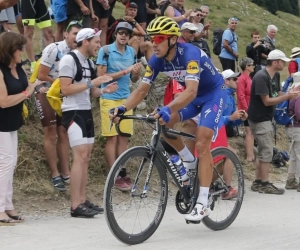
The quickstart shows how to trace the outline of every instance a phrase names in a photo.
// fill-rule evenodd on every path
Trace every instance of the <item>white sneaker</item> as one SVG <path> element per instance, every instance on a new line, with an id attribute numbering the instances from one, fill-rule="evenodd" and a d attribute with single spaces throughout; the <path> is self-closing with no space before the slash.
<path id="1" fill-rule="evenodd" d="M 211 211 L 209 207 L 204 207 L 202 204 L 198 203 L 197 203 L 191 213 L 186 215 L 185 218 L 188 221 L 200 221 L 206 216 L 210 215 Z"/>
<path id="2" fill-rule="evenodd" d="M 194 161 L 183 161 L 183 164 L 187 171 L 188 170 L 195 170 L 197 167 L 197 160 L 195 157 Z"/>

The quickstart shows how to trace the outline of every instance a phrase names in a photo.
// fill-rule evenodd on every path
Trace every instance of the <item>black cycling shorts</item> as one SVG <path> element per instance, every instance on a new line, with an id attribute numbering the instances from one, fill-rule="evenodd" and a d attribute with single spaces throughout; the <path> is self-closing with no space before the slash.
<path id="1" fill-rule="evenodd" d="M 65 128 L 67 131 L 69 139 L 70 147 L 71 147 L 88 144 L 93 144 L 94 142 L 94 125 L 93 118 L 91 110 L 72 110 L 70 111 L 66 111 L 62 113 L 62 123 Z"/>
<path id="2" fill-rule="evenodd" d="M 102 7 L 102 6 L 97 0 L 93 0 L 92 2 L 94 11 L 96 16 L 100 19 L 107 18 L 110 16 L 110 9 L 106 10 Z"/>
<path id="3" fill-rule="evenodd" d="M 35 22 L 40 29 L 46 28 L 52 26 L 50 16 L 46 5 L 44 1 L 45 0 L 22 0 L 21 3 L 22 21 L 24 26 L 35 26 Z"/>
<path id="4" fill-rule="evenodd" d="M 16 17 L 20 15 L 21 13 L 20 3 L 18 2 L 12 7 L 14 8 L 14 12 Z"/>

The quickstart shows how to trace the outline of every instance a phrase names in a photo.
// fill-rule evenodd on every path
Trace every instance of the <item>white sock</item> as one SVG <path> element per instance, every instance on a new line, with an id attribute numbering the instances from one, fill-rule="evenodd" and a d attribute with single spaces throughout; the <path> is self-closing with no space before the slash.
<path id="1" fill-rule="evenodd" d="M 197 203 L 201 203 L 203 206 L 207 207 L 208 201 L 209 187 L 201 187 L 200 185 L 200 190 L 199 195 L 197 201 Z"/>
<path id="2" fill-rule="evenodd" d="M 178 153 L 184 162 L 185 161 L 194 161 L 195 159 L 195 157 L 193 155 L 186 146 L 182 149 L 182 150 L 178 152 Z"/>

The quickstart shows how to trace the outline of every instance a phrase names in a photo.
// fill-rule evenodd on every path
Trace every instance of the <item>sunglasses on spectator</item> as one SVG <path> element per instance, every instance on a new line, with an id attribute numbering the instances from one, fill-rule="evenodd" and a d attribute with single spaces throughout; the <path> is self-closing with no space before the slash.
<path id="1" fill-rule="evenodd" d="M 190 34 L 195 34 L 197 32 L 194 30 L 188 30 Z"/>
<path id="2" fill-rule="evenodd" d="M 249 66 L 254 66 L 254 64 L 248 64 L 250 65 L 246 65 Z"/>
<path id="3" fill-rule="evenodd" d="M 68 25 L 66 29 L 67 32 L 70 28 L 71 27 L 74 25 L 79 25 L 77 26 L 83 27 L 82 23 L 79 21 L 71 21 Z"/>
<path id="4" fill-rule="evenodd" d="M 22 45 L 18 47 L 17 50 L 22 51 L 24 51 L 24 45 Z"/>
<path id="5" fill-rule="evenodd" d="M 118 34 L 122 36 L 123 35 L 128 36 L 128 37 L 132 34 L 128 31 L 117 31 Z"/>
<path id="6" fill-rule="evenodd" d="M 150 38 L 152 43 L 155 42 L 153 43 L 159 44 L 163 42 L 171 36 L 165 35 L 154 35 L 156 36 L 151 36 Z"/>
<path id="7" fill-rule="evenodd" d="M 229 78 L 229 80 L 237 81 L 239 79 L 237 78 Z"/>

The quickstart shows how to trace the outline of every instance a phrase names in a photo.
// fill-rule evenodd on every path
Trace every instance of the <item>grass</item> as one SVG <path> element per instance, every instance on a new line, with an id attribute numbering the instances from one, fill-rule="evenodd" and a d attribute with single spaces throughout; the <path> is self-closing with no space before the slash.
<path id="1" fill-rule="evenodd" d="M 267 25 L 272 24 L 276 25 L 279 29 L 276 39 L 277 48 L 282 50 L 289 56 L 292 48 L 298 45 L 300 38 L 300 33 L 296 32 L 300 19 L 292 15 L 280 12 L 275 16 L 255 5 L 249 1 L 209 0 L 209 5 L 211 10 L 208 19 L 213 21 L 212 29 L 219 27 L 226 28 L 228 18 L 233 17 L 237 17 L 239 21 L 237 32 L 239 38 L 238 43 L 240 56 L 244 58 L 246 45 L 250 42 L 250 34 L 252 30 L 257 30 L 261 32 L 261 36 L 265 35 Z M 53 190 L 49 182 L 50 177 L 48 168 L 43 149 L 43 133 L 32 99 L 29 108 L 29 118 L 24 127 L 19 131 L 19 161 L 16 169 L 15 186 L 16 193 L 21 194 L 27 193 L 38 195 L 42 198 L 46 194 L 54 194 Z M 100 136 L 100 123 L 98 103 L 94 100 L 93 105 L 94 120 L 95 122 L 96 141 L 90 164 L 89 173 L 89 194 L 93 193 L 100 194 L 108 171 L 104 157 L 104 148 L 105 138 Z M 130 145 L 141 145 L 145 143 L 145 137 L 149 139 L 151 129 L 142 126 L 141 124 L 135 123 L 135 134 L 130 141 Z M 242 160 L 245 157 L 243 149 L 243 139 L 239 138 L 230 141 L 231 145 L 240 149 L 239 155 Z M 284 131 L 280 129 L 278 138 L 283 138 L 278 140 L 279 148 L 283 149 L 287 149 Z M 117 2 L 113 15 L 120 18 L 124 13 L 124 6 Z M 39 53 L 41 48 L 40 33 L 37 29 L 35 36 L 35 51 Z M 206 2 L 198 0 L 199 1 L 186 1 L 186 8 L 194 8 L 200 6 Z M 158 100 L 152 94 L 148 99 L 148 106 L 154 107 L 158 104 Z M 220 63 L 215 55 L 213 55 L 213 62 L 220 68 Z M 288 75 L 286 69 L 282 74 L 282 80 Z M 253 169 L 249 168 L 249 178 L 252 177 Z M 212 45 L 212 36 L 210 36 L 209 45 Z M 165 81 L 164 77 L 161 81 Z M 149 111 L 152 108 L 148 107 Z"/>

